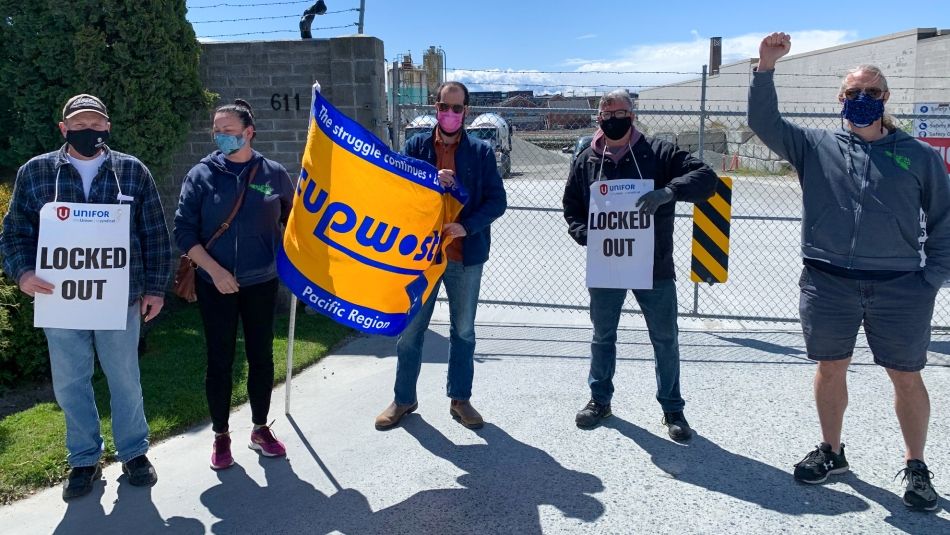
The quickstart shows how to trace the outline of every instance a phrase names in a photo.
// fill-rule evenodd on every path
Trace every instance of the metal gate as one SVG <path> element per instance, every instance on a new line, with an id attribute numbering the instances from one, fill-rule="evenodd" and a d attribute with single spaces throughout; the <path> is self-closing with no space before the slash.
<path id="1" fill-rule="evenodd" d="M 760 143 L 745 125 L 746 110 L 712 110 L 703 101 L 696 110 L 637 109 L 636 125 L 645 135 L 664 138 L 703 159 L 720 175 L 733 177 L 733 206 L 728 283 L 711 285 L 689 281 L 692 234 L 692 204 L 677 203 L 674 245 L 679 311 L 681 315 L 709 318 L 797 322 L 800 270 L 801 191 L 794 170 Z M 561 208 L 563 190 L 576 148 L 595 131 L 596 100 L 589 107 L 564 108 L 513 106 L 470 106 L 467 122 L 487 113 L 502 116 L 514 127 L 509 158 L 510 172 L 505 180 L 509 208 L 506 214 L 492 225 L 492 252 L 483 274 L 480 302 L 506 306 L 586 311 L 589 299 L 585 284 L 585 251 L 568 236 Z M 401 104 L 393 107 L 393 144 L 399 147 L 425 123 L 434 124 L 435 110 L 431 104 Z M 806 112 L 783 113 L 783 117 L 807 127 L 830 128 L 840 126 L 839 114 Z M 944 291 L 938 295 L 933 321 L 936 328 L 950 328 L 950 295 Z M 914 116 L 896 116 L 901 125 L 909 129 Z M 639 312 L 631 294 L 624 310 Z"/>

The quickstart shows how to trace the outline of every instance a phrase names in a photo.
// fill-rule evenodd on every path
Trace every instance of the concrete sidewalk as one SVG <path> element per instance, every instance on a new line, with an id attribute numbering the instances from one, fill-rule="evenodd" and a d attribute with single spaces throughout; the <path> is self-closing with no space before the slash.
<path id="1" fill-rule="evenodd" d="M 283 388 L 275 390 L 273 409 L 276 433 L 288 445 L 288 459 L 264 459 L 244 446 L 251 427 L 246 404 L 231 416 L 237 466 L 218 473 L 208 468 L 212 437 L 208 424 L 156 445 L 150 453 L 160 478 L 152 490 L 130 487 L 116 465 L 109 465 L 92 495 L 65 505 L 58 487 L 0 509 L 0 533 L 330 533 L 802 533 L 950 533 L 950 502 L 943 498 L 939 514 L 908 512 L 901 503 L 902 484 L 892 476 L 902 467 L 902 441 L 892 408 L 892 390 L 885 373 L 871 362 L 863 336 L 850 375 L 851 402 L 844 435 L 853 472 L 820 487 L 794 484 L 790 468 L 817 444 L 818 428 L 811 396 L 813 365 L 805 359 L 802 338 L 794 324 L 756 330 L 720 324 L 713 332 L 702 321 L 681 321 L 682 379 L 688 417 L 699 435 L 685 447 L 669 440 L 660 424 L 649 340 L 635 318 L 620 333 L 614 414 L 603 427 L 587 432 L 576 429 L 572 418 L 588 399 L 587 380 L 589 331 L 584 314 L 573 314 L 552 325 L 516 325 L 499 319 L 551 318 L 519 311 L 480 314 L 479 341 L 473 402 L 489 422 L 482 431 L 469 431 L 450 419 L 445 391 L 447 325 L 432 324 L 419 383 L 420 410 L 388 433 L 375 431 L 372 419 L 391 401 L 395 362 L 392 339 L 359 337 L 293 380 L 292 418 L 283 418 Z M 935 333 L 927 379 L 933 407 L 928 456 L 938 491 L 950 496 L 950 419 L 950 336 Z"/>

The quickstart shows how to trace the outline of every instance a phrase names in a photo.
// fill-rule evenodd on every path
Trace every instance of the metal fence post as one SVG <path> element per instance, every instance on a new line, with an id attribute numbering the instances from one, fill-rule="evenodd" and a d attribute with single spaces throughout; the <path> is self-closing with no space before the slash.
<path id="1" fill-rule="evenodd" d="M 393 62 L 392 67 L 391 85 L 392 83 L 391 94 L 392 103 L 391 110 L 392 115 L 391 120 L 391 146 L 393 150 L 399 150 L 399 133 L 401 124 L 400 95 L 400 74 L 399 69 L 400 65 L 398 60 Z"/>
<path id="2" fill-rule="evenodd" d="M 707 65 L 703 65 L 702 69 L 701 90 L 699 125 L 699 157 L 700 161 L 704 161 L 705 142 L 706 99 L 707 77 Z M 693 303 L 693 307 L 692 314 L 698 314 L 699 293 L 698 290 L 699 286 L 699 282 L 694 282 Z"/>

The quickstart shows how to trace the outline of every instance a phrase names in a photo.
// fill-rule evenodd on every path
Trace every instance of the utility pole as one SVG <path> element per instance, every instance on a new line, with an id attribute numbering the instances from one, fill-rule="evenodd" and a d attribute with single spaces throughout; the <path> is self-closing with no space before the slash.
<path id="1" fill-rule="evenodd" d="M 358 30 L 358 34 L 364 34 L 364 24 L 365 4 L 365 0 L 360 1 L 359 15 Z"/>

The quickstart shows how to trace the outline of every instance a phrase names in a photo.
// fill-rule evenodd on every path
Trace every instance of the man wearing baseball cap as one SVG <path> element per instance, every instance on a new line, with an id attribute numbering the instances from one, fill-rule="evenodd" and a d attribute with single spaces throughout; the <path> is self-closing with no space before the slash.
<path id="1" fill-rule="evenodd" d="M 66 443 L 71 470 L 63 490 L 64 500 L 88 494 L 102 474 L 99 462 L 104 447 L 91 379 L 96 355 L 109 383 L 112 423 L 117 457 L 132 486 L 154 485 L 158 478 L 146 455 L 149 444 L 138 365 L 138 345 L 140 325 L 158 315 L 171 273 L 171 247 L 159 195 L 149 170 L 137 158 L 108 148 L 111 124 L 106 106 L 95 96 L 82 93 L 67 100 L 58 126 L 66 142 L 59 150 L 34 157 L 18 169 L 11 205 L 4 219 L 0 248 L 4 269 L 26 295 L 53 294 L 55 286 L 35 275 L 41 209 L 48 203 L 126 204 L 130 207 L 129 238 L 129 288 L 127 320 L 125 330 L 89 330 L 46 328 L 54 391 L 66 421 Z"/>

